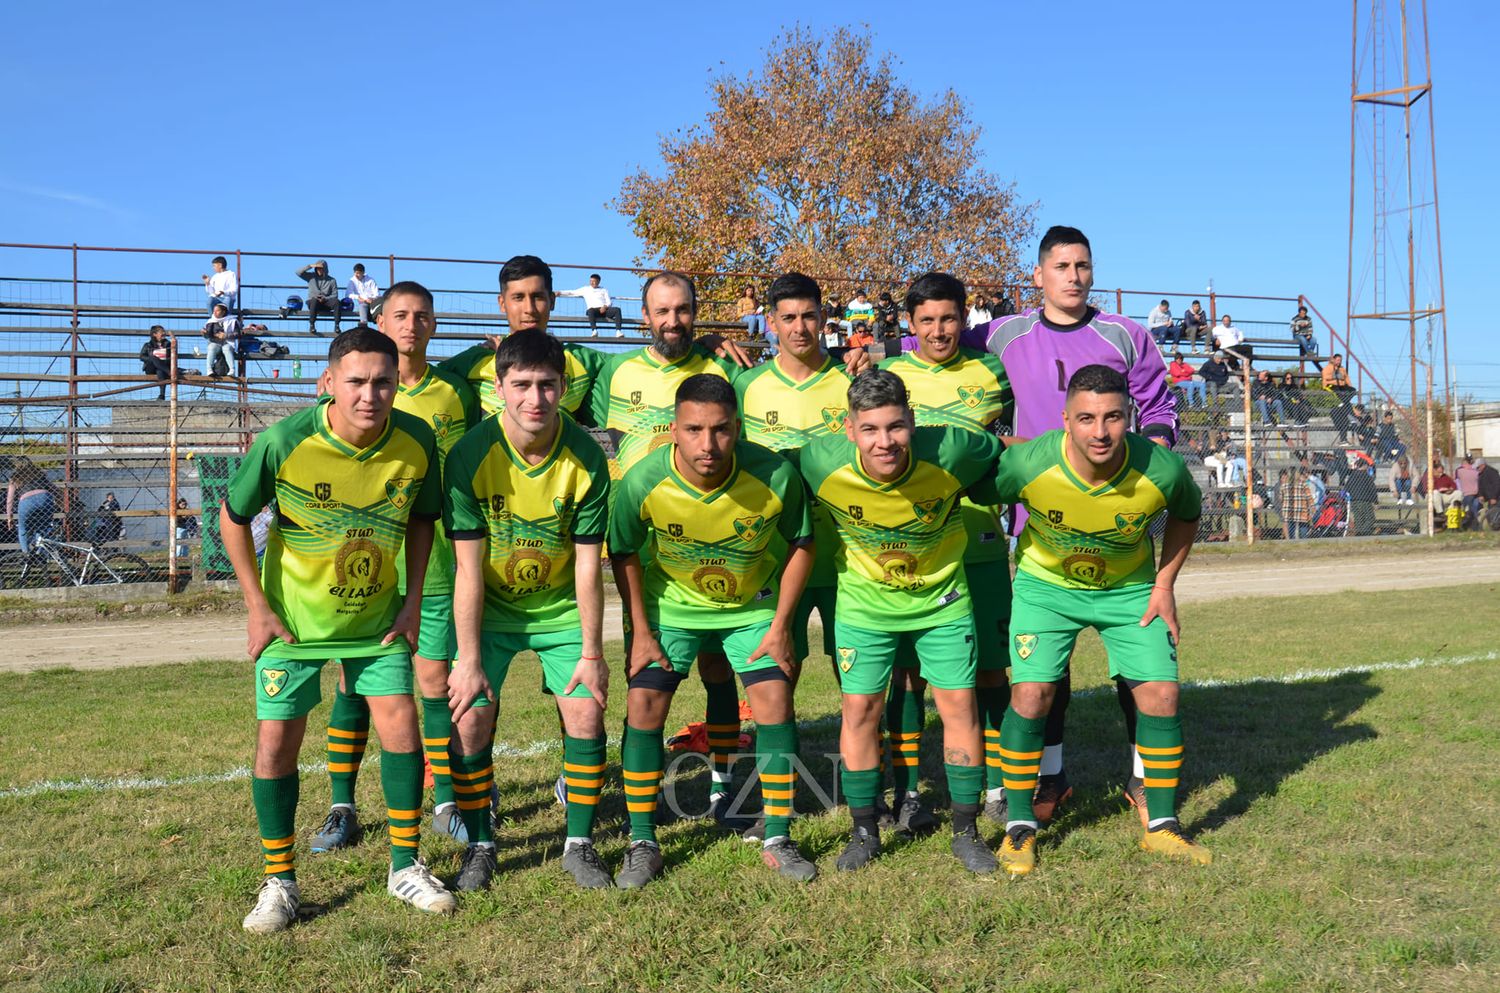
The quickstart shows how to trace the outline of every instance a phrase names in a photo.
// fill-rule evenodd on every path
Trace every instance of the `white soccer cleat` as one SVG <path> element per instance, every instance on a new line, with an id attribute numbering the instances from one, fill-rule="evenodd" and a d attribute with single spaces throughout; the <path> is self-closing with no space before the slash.
<path id="1" fill-rule="evenodd" d="M 300 905 L 300 893 L 296 881 L 273 876 L 265 879 L 260 890 L 255 907 L 243 920 L 243 927 L 247 932 L 266 934 L 282 931 L 291 925 L 297 918 Z"/>
<path id="2" fill-rule="evenodd" d="M 457 900 L 430 871 L 424 863 L 420 861 L 402 870 L 388 872 L 388 893 L 422 911 L 433 913 L 453 913 L 457 908 Z"/>

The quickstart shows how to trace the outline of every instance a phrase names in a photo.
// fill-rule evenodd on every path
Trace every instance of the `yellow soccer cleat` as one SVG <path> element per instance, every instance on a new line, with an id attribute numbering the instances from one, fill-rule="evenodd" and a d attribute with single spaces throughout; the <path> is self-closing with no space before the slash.
<path id="1" fill-rule="evenodd" d="M 1142 850 L 1174 858 L 1189 860 L 1197 864 L 1206 865 L 1212 861 L 1211 851 L 1187 837 L 1176 820 L 1172 820 L 1153 830 L 1145 831 L 1140 844 Z"/>
<path id="2" fill-rule="evenodd" d="M 1010 876 L 1021 876 L 1029 873 L 1036 867 L 1036 830 L 1028 826 L 1018 825 L 1008 830 L 1002 840 L 998 853 L 1001 866 Z"/>

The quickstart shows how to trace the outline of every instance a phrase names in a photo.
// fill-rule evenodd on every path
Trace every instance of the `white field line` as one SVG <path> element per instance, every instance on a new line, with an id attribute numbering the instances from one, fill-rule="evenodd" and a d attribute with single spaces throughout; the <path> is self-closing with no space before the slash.
<path id="1" fill-rule="evenodd" d="M 1183 690 L 1219 688 L 1263 684 L 1289 685 L 1328 680 L 1354 674 L 1407 671 L 1426 668 L 1450 668 L 1500 659 L 1500 650 L 1485 653 L 1441 658 L 1416 657 L 1412 659 L 1324 669 L 1306 669 L 1279 676 L 1261 676 L 1238 679 L 1209 679 L 1183 681 Z M 0 789 L 0 799 L 18 799 L 47 794 L 88 793 L 178 787 L 249 780 L 251 769 L 242 766 L 223 772 L 177 777 L 124 777 L 105 779 L 45 780 L 21 786 Z M 558 750 L 558 741 L 546 740 L 517 745 L 496 741 L 493 754 L 498 758 L 533 758 Z M 838 718 L 831 716 L 798 723 L 804 731 L 831 726 Z M 1073 696 L 1082 697 L 1115 692 L 1114 687 L 1093 687 L 1076 691 Z M 322 763 L 299 765 L 299 771 L 308 774 L 321 773 L 327 767 Z M 378 762 L 378 756 L 373 756 L 364 763 L 370 765 Z M 610 744 L 619 745 L 618 740 L 612 739 Z"/>

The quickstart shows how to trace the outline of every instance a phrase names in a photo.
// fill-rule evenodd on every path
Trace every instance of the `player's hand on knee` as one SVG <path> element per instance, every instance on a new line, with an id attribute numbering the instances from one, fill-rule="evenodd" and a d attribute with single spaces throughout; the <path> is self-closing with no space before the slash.
<path id="1" fill-rule="evenodd" d="M 592 658 L 581 657 L 562 695 L 567 698 L 579 685 L 584 686 L 602 709 L 607 708 L 608 672 L 604 657 Z"/>
<path id="2" fill-rule="evenodd" d="M 481 696 L 491 699 L 492 689 L 481 667 L 477 665 L 467 665 L 460 663 L 449 672 L 447 683 L 448 687 L 447 692 L 452 723 L 456 725 L 471 709 L 475 700 Z"/>
<path id="3" fill-rule="evenodd" d="M 404 636 L 408 642 L 411 649 L 415 651 L 418 644 L 421 617 L 420 600 L 402 606 L 391 627 L 382 640 L 381 645 L 389 645 L 399 636 Z"/>
<path id="4" fill-rule="evenodd" d="M 261 611 L 252 612 L 247 625 L 248 642 L 247 647 L 248 654 L 251 659 L 257 659 L 270 643 L 278 638 L 286 644 L 291 645 L 297 643 L 295 638 L 274 611 L 268 607 Z"/>

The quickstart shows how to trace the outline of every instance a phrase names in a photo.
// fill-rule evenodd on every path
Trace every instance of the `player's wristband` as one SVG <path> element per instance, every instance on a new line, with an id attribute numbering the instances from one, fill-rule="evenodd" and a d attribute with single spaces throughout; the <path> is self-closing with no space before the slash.
<path id="1" fill-rule="evenodd" d="M 1175 590 L 1171 587 L 1165 587 L 1158 585 L 1153 585 L 1153 589 L 1166 591 L 1167 592 L 1171 592 L 1175 594 Z"/>
<path id="2" fill-rule="evenodd" d="M 604 660 L 604 656 L 580 656 L 580 661 L 600 661 Z"/>

